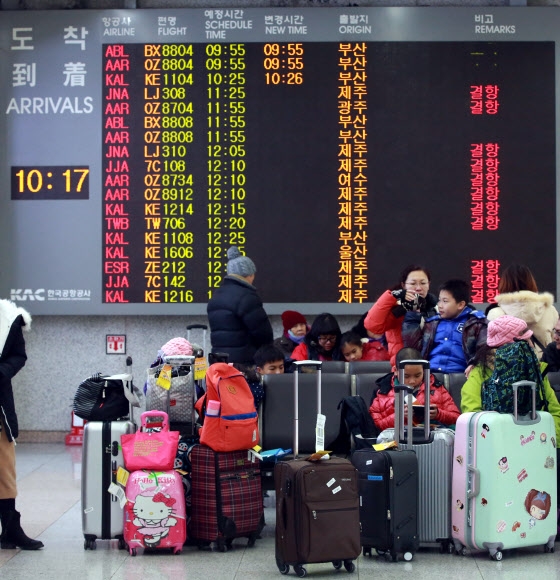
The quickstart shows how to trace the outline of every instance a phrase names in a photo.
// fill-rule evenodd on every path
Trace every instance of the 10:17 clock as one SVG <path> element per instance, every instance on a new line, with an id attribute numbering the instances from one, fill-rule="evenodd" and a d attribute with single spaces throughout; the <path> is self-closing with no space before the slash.
<path id="1" fill-rule="evenodd" d="M 50 200 L 89 199 L 89 166 L 11 166 L 11 200 Z"/>

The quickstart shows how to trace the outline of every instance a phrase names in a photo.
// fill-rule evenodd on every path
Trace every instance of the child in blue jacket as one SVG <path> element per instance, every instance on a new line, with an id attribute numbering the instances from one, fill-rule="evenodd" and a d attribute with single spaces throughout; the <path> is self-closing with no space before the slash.
<path id="1" fill-rule="evenodd" d="M 407 347 L 411 347 L 420 351 L 423 359 L 429 360 L 432 372 L 452 373 L 463 372 L 471 365 L 478 347 L 486 343 L 487 327 L 488 322 L 484 314 L 469 304 L 470 288 L 464 280 L 450 279 L 439 288 L 438 314 L 425 318 L 420 312 L 410 311 L 405 314 L 402 330 L 403 343 Z"/>

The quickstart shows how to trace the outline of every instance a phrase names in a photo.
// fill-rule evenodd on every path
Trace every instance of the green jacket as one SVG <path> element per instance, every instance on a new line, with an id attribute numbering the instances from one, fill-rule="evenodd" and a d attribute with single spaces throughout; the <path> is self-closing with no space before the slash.
<path id="1" fill-rule="evenodd" d="M 491 370 L 487 368 L 484 374 L 482 365 L 478 365 L 472 369 L 466 382 L 461 389 L 461 413 L 482 411 L 482 402 L 481 391 L 483 382 L 491 375 Z M 552 388 L 546 375 L 543 381 L 545 394 L 548 404 L 548 411 L 553 417 L 556 430 L 556 438 L 560 443 L 560 404 L 556 396 L 555 392 Z M 541 371 L 545 369 L 548 364 L 540 362 Z"/>

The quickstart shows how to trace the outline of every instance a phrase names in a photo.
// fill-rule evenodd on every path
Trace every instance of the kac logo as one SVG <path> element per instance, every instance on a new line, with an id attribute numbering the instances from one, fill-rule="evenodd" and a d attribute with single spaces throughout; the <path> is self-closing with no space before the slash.
<path id="1" fill-rule="evenodd" d="M 13 301 L 24 301 L 28 300 L 33 301 L 44 301 L 45 299 L 44 295 L 45 291 L 44 289 L 39 289 L 35 290 L 31 289 L 11 289 L 10 294 L 10 299 Z"/>

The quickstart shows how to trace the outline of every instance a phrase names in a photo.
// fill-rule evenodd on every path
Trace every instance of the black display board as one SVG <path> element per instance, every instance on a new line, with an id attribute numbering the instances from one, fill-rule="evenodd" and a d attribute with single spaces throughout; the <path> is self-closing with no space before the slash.
<path id="1" fill-rule="evenodd" d="M 38 314 L 200 314 L 225 273 L 227 247 L 237 245 L 257 264 L 256 284 L 270 314 L 289 308 L 350 314 L 363 312 L 410 262 L 429 267 L 434 285 L 456 276 L 471 282 L 473 302 L 488 302 L 495 296 L 500 269 L 515 261 L 531 266 L 542 290 L 557 291 L 557 90 L 555 72 L 560 21 L 552 11 L 521 9 L 347 9 L 276 9 L 7 13 L 0 23 L 1 127 L 0 179 L 4 185 L 0 206 L 0 291 Z"/>

